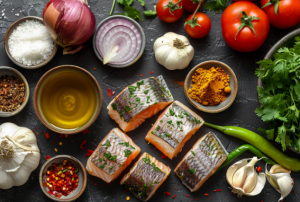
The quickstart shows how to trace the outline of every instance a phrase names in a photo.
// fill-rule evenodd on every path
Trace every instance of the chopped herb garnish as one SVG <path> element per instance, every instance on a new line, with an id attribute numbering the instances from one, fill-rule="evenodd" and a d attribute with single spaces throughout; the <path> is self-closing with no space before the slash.
<path id="1" fill-rule="evenodd" d="M 155 135 L 156 133 L 156 131 L 150 131 L 152 132 L 150 133 Z"/>
<path id="2" fill-rule="evenodd" d="M 194 120 L 196 124 L 200 124 L 201 122 L 201 121 L 195 118 L 194 118 L 193 122 Z"/>
<path id="3" fill-rule="evenodd" d="M 185 112 L 183 114 L 187 116 L 189 116 L 191 115 Z"/>
<path id="4" fill-rule="evenodd" d="M 99 162 L 101 163 L 103 161 L 102 158 L 99 158 Z"/>
<path id="5" fill-rule="evenodd" d="M 111 169 L 109 170 L 113 169 L 113 166 L 112 166 L 108 168 Z"/>
<path id="6" fill-rule="evenodd" d="M 129 157 L 130 156 L 132 152 L 129 150 L 125 150 L 124 153 L 125 153 L 125 157 Z"/>
<path id="7" fill-rule="evenodd" d="M 122 110 L 119 112 L 121 118 L 122 116 L 123 118 L 123 110 Z"/>
<path id="8" fill-rule="evenodd" d="M 136 102 L 140 102 L 140 98 L 137 97 L 136 100 Z"/>
<path id="9" fill-rule="evenodd" d="M 163 123 L 163 120 L 160 120 L 161 123 Z"/>
<path id="10" fill-rule="evenodd" d="M 165 92 L 167 92 L 164 86 L 161 86 L 161 89 Z"/>
<path id="11" fill-rule="evenodd" d="M 181 121 L 177 121 L 177 127 L 181 126 L 179 125 L 182 124 L 184 123 Z"/>
<path id="12" fill-rule="evenodd" d="M 140 86 L 144 84 L 144 80 L 143 80 L 139 82 L 137 82 L 137 88 L 141 89 L 140 88 Z"/>
<path id="13" fill-rule="evenodd" d="M 182 114 L 178 115 L 180 118 L 184 118 L 182 112 L 180 113 Z"/>
<path id="14" fill-rule="evenodd" d="M 102 164 L 104 165 L 99 166 L 99 168 L 104 169 L 104 168 L 106 164 Z"/>
<path id="15" fill-rule="evenodd" d="M 166 138 L 167 137 L 168 137 L 172 136 L 168 133 L 165 133 Z"/>
<path id="16" fill-rule="evenodd" d="M 208 156 L 211 156 L 211 154 L 212 153 L 208 152 Z"/>
<path id="17" fill-rule="evenodd" d="M 146 164 L 150 164 L 150 162 L 151 162 L 148 154 L 147 153 L 145 158 L 142 158 L 142 159 Z"/>
<path id="18" fill-rule="evenodd" d="M 130 144 L 130 148 L 135 149 L 135 147 L 134 147 L 131 145 Z"/>
<path id="19" fill-rule="evenodd" d="M 113 103 L 112 106 L 113 110 L 117 110 L 117 106 L 118 108 L 117 104 Z"/>
<path id="20" fill-rule="evenodd" d="M 145 89 L 144 94 L 146 94 L 150 91 L 148 90 L 146 90 Z"/>
<path id="21" fill-rule="evenodd" d="M 150 96 L 147 96 L 147 103 L 151 103 L 149 102 Z"/>
<path id="22" fill-rule="evenodd" d="M 144 181 L 144 180 L 141 176 L 141 180 Z"/>
<path id="23" fill-rule="evenodd" d="M 191 172 L 189 173 L 193 174 L 195 173 L 195 169 L 189 169 L 188 172 Z"/>
<path id="24" fill-rule="evenodd" d="M 173 140 L 177 143 L 179 143 L 179 141 L 177 139 Z"/>
<path id="25" fill-rule="evenodd" d="M 191 152 L 193 155 L 194 157 L 195 155 L 195 154 L 192 150 Z"/>
<path id="26" fill-rule="evenodd" d="M 215 147 L 213 146 L 210 148 L 213 149 Z"/>
<path id="27" fill-rule="evenodd" d="M 159 126 L 158 125 L 156 130 L 159 131 L 161 127 Z"/>
<path id="28" fill-rule="evenodd" d="M 159 183 L 159 182 L 155 180 L 154 183 Z"/>
<path id="29" fill-rule="evenodd" d="M 111 146 L 110 141 L 109 140 L 106 140 L 106 142 L 100 146 Z"/>
<path id="30" fill-rule="evenodd" d="M 154 167 L 154 171 L 160 171 L 160 169 L 155 165 L 157 164 L 153 163 L 152 164 Z"/>
<path id="31" fill-rule="evenodd" d="M 108 160 L 115 161 L 116 161 L 117 155 L 112 156 L 110 152 L 106 153 L 104 153 L 104 158 L 105 156 Z"/>
<path id="32" fill-rule="evenodd" d="M 127 112 L 130 111 L 130 106 L 126 105 L 125 108 L 126 113 Z"/>
<path id="33" fill-rule="evenodd" d="M 175 114 L 176 113 L 172 110 L 174 109 L 169 108 L 169 112 L 171 116 L 174 116 Z"/>
<path id="34" fill-rule="evenodd" d="M 130 95 L 134 95 L 132 94 L 136 91 L 137 87 L 133 86 L 129 86 L 128 89 L 130 93 Z"/>

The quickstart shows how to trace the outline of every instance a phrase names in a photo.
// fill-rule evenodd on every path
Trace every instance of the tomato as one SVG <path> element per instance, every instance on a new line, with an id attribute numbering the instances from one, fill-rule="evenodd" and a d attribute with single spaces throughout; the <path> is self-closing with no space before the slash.
<path id="1" fill-rule="evenodd" d="M 179 0 L 172 0 L 173 3 L 169 3 L 169 0 L 159 0 L 156 6 L 156 8 L 157 16 L 163 21 L 168 23 L 172 23 L 178 20 L 179 20 L 182 15 L 183 11 L 182 6 L 182 2 L 181 2 L 176 5 L 175 5 Z"/>
<path id="2" fill-rule="evenodd" d="M 277 0 L 279 1 L 278 10 L 278 16 L 275 12 L 275 3 L 271 3 L 273 4 L 265 6 L 263 9 L 267 15 L 270 21 L 271 25 L 273 25 L 273 26 L 281 29 L 285 29 L 290 28 L 296 25 L 300 22 L 300 0 Z M 267 2 L 268 4 L 269 0 L 261 0 L 261 4 L 262 8 Z"/>
<path id="3" fill-rule="evenodd" d="M 196 10 L 200 0 L 182 0 L 182 6 L 184 10 L 191 12 L 195 12 L 195 10 Z M 202 0 L 200 7 L 200 9 L 203 5 L 204 4 L 204 0 Z"/>
<path id="4" fill-rule="evenodd" d="M 195 14 L 195 20 L 197 20 L 198 25 L 197 25 L 192 28 L 192 26 L 186 22 L 188 22 L 188 21 L 192 22 L 193 14 L 188 17 L 185 22 L 185 29 L 189 36 L 193 37 L 194 38 L 202 38 L 208 34 L 211 28 L 211 21 L 209 17 L 206 14 L 198 12 L 198 13 Z"/>
<path id="5" fill-rule="evenodd" d="M 221 20 L 222 32 L 225 42 L 232 48 L 238 51 L 243 52 L 250 52 L 255 50 L 259 48 L 263 44 L 267 37 L 269 30 L 269 20 L 266 14 L 258 7 L 254 4 L 250 2 L 246 1 L 241 1 L 232 4 L 228 7 L 226 9 L 223 13 Z M 249 26 L 245 26 L 238 32 L 239 29 L 242 24 L 243 19 Z M 254 32 L 250 27 L 248 27 L 252 25 L 254 30 Z"/>

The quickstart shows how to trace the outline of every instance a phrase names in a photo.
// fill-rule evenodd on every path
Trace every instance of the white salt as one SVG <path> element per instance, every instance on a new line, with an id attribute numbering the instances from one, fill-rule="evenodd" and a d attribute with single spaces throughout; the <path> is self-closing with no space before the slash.
<path id="1" fill-rule="evenodd" d="M 26 22 L 20 23 L 13 32 L 9 38 L 8 43 L 9 50 L 12 57 L 20 63 L 28 66 L 32 65 L 36 65 L 46 60 L 51 54 L 54 47 L 54 42 L 47 30 L 45 26 L 41 22 L 34 20 L 26 20 Z"/>

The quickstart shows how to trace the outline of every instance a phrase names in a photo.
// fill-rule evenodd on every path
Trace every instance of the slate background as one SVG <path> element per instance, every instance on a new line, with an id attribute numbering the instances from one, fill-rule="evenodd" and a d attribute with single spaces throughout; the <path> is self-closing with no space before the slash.
<path id="1" fill-rule="evenodd" d="M 169 71 L 156 62 L 152 48 L 155 39 L 170 31 L 187 36 L 183 28 L 184 21 L 191 13 L 185 12 L 180 20 L 173 24 L 167 24 L 154 17 L 148 18 L 143 15 L 144 21 L 139 22 L 144 29 L 146 36 L 146 47 L 142 58 L 134 65 L 125 69 L 115 69 L 102 65 L 95 55 L 92 48 L 92 40 L 88 41 L 86 48 L 76 54 L 63 56 L 61 47 L 52 61 L 44 67 L 34 70 L 27 70 L 16 66 L 10 61 L 5 52 L 3 39 L 7 29 L 14 21 L 25 16 L 41 16 L 47 0 L 15 0 L 1 1 L 0 11 L 5 10 L 6 19 L 0 18 L 0 65 L 13 67 L 20 71 L 28 80 L 30 87 L 31 98 L 23 111 L 14 117 L 6 118 L 0 118 L 0 123 L 12 122 L 18 125 L 28 127 L 39 132 L 37 136 L 38 144 L 41 151 L 41 158 L 39 166 L 31 175 L 27 183 L 19 187 L 14 187 L 8 190 L 0 190 L 0 202 L 24 202 L 51 201 L 41 191 L 38 179 L 39 171 L 45 160 L 46 155 L 54 156 L 61 154 L 75 155 L 85 166 L 87 159 L 85 155 L 86 149 L 94 150 L 105 135 L 113 128 L 119 126 L 108 116 L 106 107 L 112 98 L 108 98 L 107 89 L 111 88 L 117 94 L 128 85 L 140 79 L 139 75 L 143 74 L 143 79 L 151 76 L 150 71 L 154 72 L 152 76 L 163 75 L 175 99 L 185 104 L 200 115 L 208 122 L 221 125 L 231 125 L 240 126 L 255 131 L 260 127 L 266 127 L 262 121 L 255 115 L 254 111 L 258 106 L 256 90 L 256 83 L 257 79 L 254 74 L 255 70 L 258 66 L 256 62 L 262 59 L 272 45 L 289 32 L 300 27 L 300 25 L 287 30 L 281 30 L 271 27 L 269 35 L 263 46 L 255 52 L 249 53 L 242 53 L 232 50 L 223 40 L 220 21 L 221 14 L 203 11 L 211 18 L 212 26 L 209 35 L 202 39 L 193 39 L 188 37 L 195 50 L 195 57 L 185 70 Z M 103 91 L 103 107 L 100 115 L 97 120 L 92 126 L 88 134 L 79 134 L 60 140 L 57 134 L 51 132 L 40 123 L 34 111 L 32 99 L 35 87 L 40 77 L 47 71 L 56 66 L 66 64 L 78 65 L 90 71 L 98 81 Z M 183 81 L 189 70 L 197 64 L 209 60 L 218 60 L 227 64 L 234 70 L 239 82 L 239 90 L 235 101 L 230 108 L 220 114 L 209 114 L 198 111 L 190 105 L 185 97 L 183 88 L 174 83 L 174 81 Z M 244 197 L 240 199 L 230 193 L 225 176 L 228 167 L 212 176 L 197 192 L 191 193 L 181 182 L 173 171 L 168 178 L 151 199 L 150 202 L 159 201 L 167 202 L 172 201 L 188 201 L 197 198 L 201 201 L 235 202 L 239 201 L 250 202 L 270 202 L 277 201 L 281 196 L 267 183 L 262 193 L 254 197 Z M 141 153 L 148 152 L 167 165 L 173 170 L 198 138 L 210 131 L 214 131 L 229 152 L 244 143 L 238 139 L 227 137 L 219 132 L 204 126 L 189 140 L 175 160 L 161 159 L 159 150 L 155 150 L 153 145 L 148 145 L 144 138 L 151 126 L 157 119 L 159 114 L 144 122 L 138 129 L 127 133 L 142 149 Z M 124 188 L 119 183 L 124 174 L 129 171 L 130 165 L 118 179 L 107 185 L 100 179 L 88 175 L 88 181 L 86 190 L 76 202 L 111 202 L 126 201 L 126 196 L 130 196 L 132 202 L 140 201 L 129 192 L 124 194 Z M 89 4 L 97 20 L 97 24 L 109 15 L 112 1 L 102 0 L 89 0 Z M 299 201 L 300 187 L 298 183 L 300 173 L 292 173 L 292 177 L 295 178 L 294 193 L 289 195 L 284 201 Z M 158 0 L 146 0 L 145 10 L 153 9 Z M 83 139 L 88 140 L 82 151 L 79 146 Z M 51 137 L 48 142 L 42 132 L 50 132 Z M 123 12 L 122 8 L 116 4 L 115 13 Z M 239 159 L 252 157 L 251 153 L 245 153 Z M 137 1 L 133 7 L 143 10 Z M 222 192 L 213 193 L 214 189 L 222 189 Z M 173 194 L 168 197 L 164 196 L 167 191 Z M 293 152 L 287 151 L 288 155 L 294 156 Z M 257 163 L 262 166 L 264 171 L 264 162 Z M 59 141 L 63 141 L 63 146 L 59 146 Z M 58 148 L 57 154 L 53 148 Z M 171 198 L 176 193 L 176 199 Z M 203 196 L 206 192 L 210 196 Z M 15 16 L 17 12 L 21 16 Z M 94 180 L 97 186 L 93 184 Z"/>

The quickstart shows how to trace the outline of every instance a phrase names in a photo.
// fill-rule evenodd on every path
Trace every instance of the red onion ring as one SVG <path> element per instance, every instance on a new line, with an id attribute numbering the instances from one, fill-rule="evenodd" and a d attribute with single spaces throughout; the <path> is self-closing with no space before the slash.
<path id="1" fill-rule="evenodd" d="M 109 54 L 110 55 L 108 63 L 113 64 L 119 65 L 123 65 L 127 64 L 131 62 L 136 58 L 140 51 L 142 43 L 142 38 L 140 33 L 136 26 L 131 22 L 127 20 L 118 18 L 116 19 L 112 19 L 105 22 L 99 29 L 96 34 L 96 48 L 101 57 L 105 60 Z"/>

